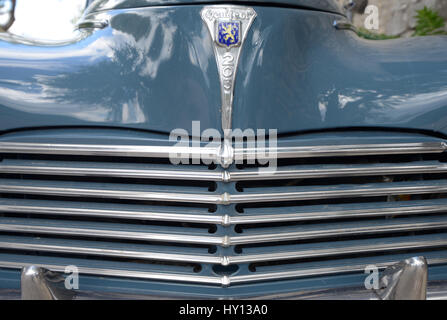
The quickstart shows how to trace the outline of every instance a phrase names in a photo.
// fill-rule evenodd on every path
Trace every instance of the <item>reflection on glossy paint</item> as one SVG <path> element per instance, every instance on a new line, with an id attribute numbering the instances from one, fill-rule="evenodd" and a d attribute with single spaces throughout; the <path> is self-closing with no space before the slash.
<path id="1" fill-rule="evenodd" d="M 51 40 L 62 40 L 71 38 L 77 21 L 80 17 L 86 5 L 86 0 L 46 0 L 42 1 L 30 0 L 16 0 L 15 20 L 8 31 L 13 34 L 32 39 Z"/>
<path id="2" fill-rule="evenodd" d="M 253 28 L 253 39 L 251 45 L 251 50 L 247 54 L 248 56 L 246 65 L 241 66 L 245 72 L 244 71 L 245 75 L 243 79 L 244 86 L 248 85 L 248 82 L 251 77 L 251 72 L 255 65 L 261 66 L 263 62 L 263 52 L 265 45 L 264 41 L 270 37 L 271 27 L 267 27 L 261 31 L 259 28 Z"/>
<path id="3" fill-rule="evenodd" d="M 210 80 L 208 74 L 209 70 L 209 57 L 213 55 L 213 49 L 212 42 L 210 38 L 209 33 L 205 24 L 203 24 L 201 30 L 200 34 L 192 34 L 188 35 L 190 41 L 187 42 L 190 63 L 195 66 L 199 67 L 204 75 L 204 79 L 206 83 L 206 87 L 209 88 L 210 86 Z M 203 50 L 197 50 L 201 48 Z"/>
<path id="4" fill-rule="evenodd" d="M 318 108 L 320 112 L 321 117 L 321 121 L 324 122 L 326 118 L 327 108 L 327 104 L 324 102 L 319 102 L 318 107 Z"/>
<path id="5" fill-rule="evenodd" d="M 19 113 L 38 116 L 45 122 L 50 121 L 41 116 L 65 117 L 62 123 L 58 118 L 57 125 L 69 122 L 74 123 L 79 120 L 85 123 L 129 125 L 145 125 L 149 122 L 163 129 L 171 125 L 170 110 L 166 108 L 166 103 L 160 104 L 160 96 L 168 101 L 181 95 L 182 99 L 181 103 L 168 103 L 176 112 L 179 123 L 190 123 L 188 116 L 198 114 L 218 123 L 218 109 L 211 109 L 203 106 L 209 105 L 210 96 L 218 97 L 218 93 L 208 89 L 212 84 L 209 67 L 213 57 L 211 44 L 195 30 L 183 25 L 181 31 L 174 17 L 178 11 L 174 9 L 155 9 L 156 13 L 152 10 L 136 10 L 111 16 L 107 12 L 97 15 L 111 21 L 111 27 L 96 32 L 84 40 L 76 44 L 50 48 L 28 47 L 0 43 L 0 72 L 5 80 L 0 80 L 0 108 L 13 110 Z M 195 53 L 196 64 L 190 64 L 183 53 L 174 53 L 185 49 Z M 173 78 L 173 74 L 185 74 L 184 70 L 200 70 L 186 73 L 187 77 Z M 22 70 L 19 82 L 14 82 L 14 76 L 18 70 Z M 180 68 L 171 69 L 172 60 L 178 60 Z M 180 40 L 186 37 L 190 39 L 185 47 Z M 198 85 L 197 75 L 205 83 Z M 206 31 L 200 23 L 203 36 Z M 191 106 L 197 109 L 191 113 Z"/>
<path id="6" fill-rule="evenodd" d="M 220 95 L 218 74 L 210 38 L 200 18 L 201 6 L 156 7 L 102 12 L 94 17 L 107 18 L 110 22 L 109 27 L 97 31 L 77 43 L 55 47 L 25 46 L 0 41 L 0 130 L 34 126 L 99 125 L 144 129 L 165 132 L 178 128 L 190 128 L 191 121 L 200 120 L 202 128 L 220 128 Z M 278 133 L 334 128 L 367 126 L 417 128 L 447 132 L 447 38 L 436 37 L 370 42 L 358 39 L 352 33 L 334 30 L 332 24 L 334 16 L 320 12 L 269 7 L 255 7 L 258 16 L 249 33 L 241 55 L 235 87 L 233 126 L 240 129 L 253 128 L 278 129 Z"/>
<path id="7" fill-rule="evenodd" d="M 433 92 L 399 95 L 391 96 L 385 99 L 380 99 L 376 101 L 377 108 L 372 109 L 371 112 L 374 116 L 375 119 L 380 118 L 390 123 L 399 123 L 403 121 L 410 121 L 438 109 L 445 107 L 447 99 L 447 85 Z"/>
<path id="8" fill-rule="evenodd" d="M 351 96 L 347 96 L 342 94 L 338 94 L 339 107 L 340 109 L 344 109 L 347 104 L 350 103 L 358 101 L 363 98 L 360 96 L 355 97 Z"/>
<path id="9" fill-rule="evenodd" d="M 131 68 L 134 71 L 138 70 L 139 75 L 143 77 L 148 76 L 153 79 L 157 77 L 157 73 L 161 64 L 172 57 L 174 42 L 174 35 L 177 31 L 177 27 L 170 18 L 170 14 L 172 10 L 166 9 L 161 13 L 154 15 L 149 12 L 143 13 L 136 12 L 128 14 L 124 16 L 118 16 L 112 19 L 111 24 L 114 29 L 113 34 L 113 39 L 117 44 L 115 50 L 128 50 L 129 59 L 133 61 Z M 133 22 L 129 23 L 130 18 Z M 141 30 L 142 26 L 145 29 Z"/>

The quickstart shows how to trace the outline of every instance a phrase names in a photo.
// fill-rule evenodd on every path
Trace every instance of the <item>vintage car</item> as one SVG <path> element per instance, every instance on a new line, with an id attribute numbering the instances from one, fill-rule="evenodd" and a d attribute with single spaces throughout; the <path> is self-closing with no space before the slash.
<path id="1" fill-rule="evenodd" d="M 218 298 L 425 299 L 446 297 L 447 265 L 447 143 L 447 36 L 434 36 L 373 41 L 360 38 L 338 2 L 331 0 L 210 1 L 206 0 L 90 0 L 71 38 L 53 41 L 0 32 L 0 299 L 123 298 Z"/>

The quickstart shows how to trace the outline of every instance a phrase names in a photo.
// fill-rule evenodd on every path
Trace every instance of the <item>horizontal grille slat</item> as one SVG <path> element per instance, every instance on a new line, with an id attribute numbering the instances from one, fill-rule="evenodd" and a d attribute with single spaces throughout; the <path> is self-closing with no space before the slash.
<path id="1" fill-rule="evenodd" d="M 219 257 L 207 255 L 196 255 L 178 254 L 150 251 L 123 249 L 120 250 L 107 248 L 103 248 L 97 245 L 94 247 L 85 247 L 73 245 L 53 245 L 49 240 L 47 244 L 29 242 L 23 241 L 10 242 L 0 241 L 0 250 L 2 249 L 22 251 L 37 251 L 51 253 L 89 255 L 107 257 L 111 257 L 126 258 L 144 260 L 175 261 L 182 262 L 195 263 L 222 264 L 222 259 Z"/>
<path id="2" fill-rule="evenodd" d="M 346 226 L 338 226 L 322 228 L 321 227 L 297 228 L 297 231 L 284 232 L 285 227 L 281 232 L 271 233 L 265 232 L 263 233 L 258 231 L 254 234 L 250 234 L 230 237 L 231 244 L 235 245 L 248 244 L 255 244 L 272 242 L 296 240 L 323 239 L 330 237 L 349 236 L 374 235 L 399 232 L 406 232 L 426 230 L 434 230 L 447 228 L 447 219 L 440 217 L 441 218 L 414 219 L 410 219 L 402 221 L 398 220 L 394 222 L 364 223 L 346 223 Z M 292 226 L 287 229 L 294 229 Z"/>
<path id="3" fill-rule="evenodd" d="M 383 175 L 447 173 L 447 165 L 436 162 L 417 162 L 409 164 L 384 164 L 376 166 L 367 165 L 347 166 L 334 166 L 315 167 L 297 166 L 289 168 L 281 167 L 275 170 L 270 171 L 264 170 L 261 175 L 259 170 L 229 171 L 225 174 L 222 172 L 217 172 L 206 170 L 189 170 L 144 169 L 128 168 L 115 168 L 109 164 L 103 164 L 104 167 L 89 167 L 88 164 L 74 166 L 69 163 L 62 163 L 58 166 L 47 163 L 24 161 L 15 161 L 15 164 L 4 164 L 0 165 L 0 173 L 26 174 L 33 175 L 77 176 L 92 177 L 140 178 L 149 179 L 186 180 L 209 181 L 245 181 L 268 180 L 291 179 L 327 178 L 342 177 Z"/>
<path id="4" fill-rule="evenodd" d="M 440 153 L 445 151 L 447 146 L 443 141 L 438 142 L 403 143 L 374 144 L 332 145 L 307 146 L 293 147 L 292 146 L 272 148 L 236 148 L 234 152 L 236 159 L 261 159 L 261 160 L 273 158 L 296 158 L 319 157 L 350 156 L 404 154 L 419 153 Z"/>
<path id="5" fill-rule="evenodd" d="M 95 188 L 87 188 L 65 187 L 60 183 L 56 186 L 52 186 L 43 181 L 40 187 L 36 181 L 33 185 L 15 182 L 14 180 L 7 181 L 5 180 L 0 180 L 0 193 L 10 193 L 29 194 L 74 197 L 102 198 L 107 199 L 120 199 L 146 201 L 188 202 L 191 203 L 217 204 L 222 202 L 222 196 L 203 193 L 187 193 L 148 191 L 135 190 L 137 188 L 127 187 L 126 189 L 122 186 L 118 186 L 114 189 L 100 185 Z"/>
<path id="6" fill-rule="evenodd" d="M 219 153 L 219 148 L 195 147 L 187 147 L 168 145 L 115 145 L 75 144 L 30 143 L 22 142 L 0 142 L 0 153 L 42 154 L 75 155 L 98 156 L 140 157 L 163 158 L 170 158 L 177 154 L 181 157 L 191 157 L 200 159 L 217 160 Z M 432 146 L 427 146 L 426 148 L 432 149 Z"/>
<path id="7" fill-rule="evenodd" d="M 324 210 L 320 207 L 313 208 L 308 206 L 301 208 L 296 208 L 295 212 L 273 214 L 271 209 L 262 213 L 257 210 L 253 210 L 259 214 L 249 212 L 232 216 L 228 216 L 205 212 L 191 213 L 191 210 L 182 210 L 185 212 L 165 212 L 153 210 L 146 210 L 143 206 L 140 210 L 128 205 L 115 205 L 120 209 L 104 209 L 97 206 L 88 206 L 79 202 L 53 202 L 49 203 L 38 200 L 28 200 L 0 199 L 0 212 L 34 215 L 43 215 L 70 216 L 120 219 L 198 223 L 223 225 L 254 224 L 281 222 L 317 221 L 324 220 L 354 218 L 378 217 L 385 216 L 414 215 L 436 213 L 447 213 L 447 199 L 400 202 L 394 202 L 394 205 L 383 205 L 383 203 L 374 203 L 361 206 L 333 206 Z"/>
<path id="8" fill-rule="evenodd" d="M 223 243 L 220 237 L 209 235 L 206 229 L 202 232 L 189 229 L 185 228 L 172 228 L 165 227 L 161 229 L 151 226 L 129 225 L 123 230 L 121 226 L 110 223 L 96 223 L 92 226 L 87 222 L 49 220 L 39 219 L 22 219 L 0 218 L 0 231 L 5 232 L 43 234 L 48 235 L 67 236 L 112 239 L 117 239 L 143 241 L 155 241 L 181 243 L 200 244 L 219 245 Z"/>
<path id="9" fill-rule="evenodd" d="M 148 157 L 163 158 L 169 158 L 176 154 L 186 156 L 211 160 L 217 160 L 220 156 L 220 147 L 215 147 L 210 148 L 204 147 L 186 147 L 170 145 L 149 146 L 145 145 L 134 145 L 130 146 L 126 145 L 70 144 L 17 142 L 0 142 L 0 153 L 45 154 L 81 155 L 100 156 Z M 285 158 L 316 157 L 344 156 L 349 155 L 403 154 L 418 153 L 440 153 L 445 151 L 447 146 L 443 141 L 427 142 L 403 143 L 340 145 L 328 145 L 293 147 L 261 148 L 252 149 L 235 147 L 234 152 L 234 159 L 267 159 L 272 157 Z"/>
<path id="10" fill-rule="evenodd" d="M 368 165 L 357 165 L 305 166 L 280 167 L 273 171 L 263 170 L 261 175 L 259 170 L 245 170 L 229 172 L 229 181 L 247 181 L 268 180 L 291 179 L 333 178 L 338 177 L 375 176 L 373 175 L 401 175 L 431 173 L 443 173 L 447 172 L 447 165 L 436 162 L 416 162 L 409 164 L 383 164 L 374 166 Z"/>
<path id="11" fill-rule="evenodd" d="M 300 250 L 286 250 L 288 246 L 270 247 L 271 252 L 258 254 L 254 253 L 250 253 L 250 250 L 244 249 L 243 254 L 229 257 L 229 263 L 231 264 L 274 261 L 296 259 L 302 259 L 335 257 L 362 254 L 368 254 L 380 252 L 386 252 L 421 249 L 438 248 L 447 248 L 447 238 L 440 236 L 435 237 L 419 236 L 414 237 L 408 237 L 386 238 L 378 240 L 374 243 L 368 240 L 357 240 L 355 244 L 350 241 L 339 241 L 329 243 L 325 242 L 317 244 L 305 245 L 299 245 L 298 248 L 303 248 Z"/>
<path id="12" fill-rule="evenodd" d="M 120 209 L 105 209 L 92 206 L 88 207 L 84 204 L 80 203 L 72 203 L 66 202 L 64 205 L 56 206 L 57 202 L 53 202 L 51 206 L 46 203 L 41 205 L 40 200 L 36 201 L 28 200 L 17 202 L 17 200 L 12 200 L 0 199 L 0 212 L 9 213 L 16 213 L 40 215 L 74 216 L 81 217 L 112 218 L 117 219 L 142 220 L 180 222 L 200 223 L 223 224 L 224 218 L 225 217 L 202 212 L 193 214 L 184 209 L 184 213 L 164 212 L 153 210 L 136 210 L 133 206 L 115 205 Z"/>
<path id="13" fill-rule="evenodd" d="M 386 216 L 413 215 L 433 213 L 442 213 L 447 212 L 447 200 L 442 201 L 442 199 L 436 201 L 432 200 L 416 201 L 412 201 L 407 204 L 400 202 L 394 202 L 394 205 L 388 205 L 384 206 L 383 203 L 377 203 L 365 204 L 359 208 L 359 206 L 335 205 L 325 208 L 318 207 L 315 209 L 311 209 L 307 206 L 303 208 L 297 208 L 295 213 L 271 214 L 272 208 L 262 214 L 255 214 L 247 212 L 248 213 L 229 218 L 235 224 L 249 224 L 280 222 L 318 221 L 323 220 L 355 218 L 380 217 Z M 257 210 L 251 210 L 256 212 Z"/>
<path id="14" fill-rule="evenodd" d="M 18 183 L 13 180 L 0 180 L 0 193 L 12 193 L 46 195 L 72 197 L 102 198 L 109 199 L 123 199 L 145 201 L 156 201 L 179 202 L 211 204 L 230 204 L 249 203 L 310 200 L 355 197 L 366 197 L 396 195 L 419 194 L 442 193 L 447 192 L 447 182 L 442 180 L 426 181 L 417 181 L 410 183 L 404 183 L 398 182 L 394 183 L 382 184 L 359 185 L 355 186 L 350 185 L 326 188 L 317 187 L 307 188 L 301 188 L 300 191 L 288 192 L 262 193 L 247 192 L 238 194 L 221 194 L 189 193 L 159 192 L 123 189 L 111 189 L 108 185 L 108 189 L 66 187 L 60 186 L 55 187 L 42 183 L 42 186 L 28 185 L 22 182 Z"/>
<path id="15" fill-rule="evenodd" d="M 170 272 L 135 270 L 129 268 L 123 269 L 108 267 L 94 267 L 96 263 L 92 263 L 92 267 L 81 265 L 78 266 L 78 270 L 80 274 L 102 276 L 128 278 L 161 281 L 169 281 L 217 285 L 222 285 L 222 279 L 217 276 L 206 276 L 190 273 Z M 0 256 L 0 268 L 17 269 L 22 269 L 23 267 L 31 265 L 45 268 L 57 272 L 65 272 L 66 266 L 74 264 L 70 261 L 60 263 L 55 265 L 54 261 L 50 261 L 43 263 L 37 263 L 28 258 L 16 257 L 15 262 L 12 258 L 4 259 Z"/>
<path id="16" fill-rule="evenodd" d="M 164 170 L 137 169 L 135 170 L 128 169 L 98 168 L 92 168 L 80 167 L 72 168 L 65 166 L 58 167 L 54 166 L 19 165 L 0 165 L 0 173 L 4 173 L 44 175 L 69 176 L 98 177 L 133 178 L 156 179 L 179 180 L 217 181 L 222 181 L 222 173 L 214 172 L 208 172 L 204 170 L 198 171 Z"/>
<path id="17" fill-rule="evenodd" d="M 304 267 L 293 270 L 265 272 L 260 272 L 244 275 L 235 276 L 230 279 L 232 284 L 237 284 L 241 283 L 265 281 L 279 281 L 284 279 L 299 278 L 305 278 L 319 276 L 336 275 L 354 273 L 364 273 L 365 269 L 369 264 L 368 263 L 358 264 L 353 263 L 345 265 L 338 265 L 327 267 Z M 405 258 L 405 256 L 401 256 L 394 260 L 382 261 L 385 259 L 377 259 L 374 264 L 378 269 L 383 269 L 400 261 L 399 259 Z M 427 257 L 427 261 L 430 266 L 447 263 L 447 258 L 445 257 L 440 258 L 429 255 Z"/>
<path id="18" fill-rule="evenodd" d="M 415 181 L 411 183 L 400 182 L 383 184 L 357 185 L 340 185 L 336 187 L 330 187 L 324 188 L 320 187 L 296 188 L 300 191 L 286 192 L 265 193 L 255 192 L 245 192 L 242 194 L 231 195 L 230 202 L 235 203 L 269 202 L 327 199 L 354 197 L 369 197 L 395 195 L 418 194 L 443 193 L 447 191 L 447 182 L 442 180 L 438 181 Z"/>

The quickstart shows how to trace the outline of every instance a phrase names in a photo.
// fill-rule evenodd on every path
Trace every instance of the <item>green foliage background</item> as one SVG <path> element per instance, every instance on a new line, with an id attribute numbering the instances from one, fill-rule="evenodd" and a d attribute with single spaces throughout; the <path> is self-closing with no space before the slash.
<path id="1" fill-rule="evenodd" d="M 417 24 L 416 25 L 415 30 L 412 36 L 418 36 L 441 35 L 447 35 L 444 28 L 446 23 L 444 19 L 440 16 L 438 12 L 429 8 L 425 7 L 422 9 L 417 11 L 417 15 L 415 16 Z M 382 40 L 399 38 L 399 36 L 392 36 L 384 34 L 379 34 L 371 32 L 364 28 L 359 28 L 357 32 L 360 37 L 371 40 Z"/>
<path id="2" fill-rule="evenodd" d="M 445 23 L 444 19 L 437 12 L 426 7 L 421 10 L 417 11 L 416 20 L 417 18 L 417 24 L 413 36 L 419 36 L 447 34 L 447 32 L 444 31 Z"/>

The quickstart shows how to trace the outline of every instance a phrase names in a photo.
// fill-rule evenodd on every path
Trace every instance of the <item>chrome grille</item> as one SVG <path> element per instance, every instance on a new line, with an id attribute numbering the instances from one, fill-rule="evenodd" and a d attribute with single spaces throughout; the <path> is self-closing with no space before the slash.
<path id="1" fill-rule="evenodd" d="M 431 265 L 447 264 L 447 198 L 447 166 L 444 160 L 445 142 L 441 139 L 409 135 L 393 137 L 331 139 L 318 137 L 310 139 L 297 138 L 280 140 L 277 150 L 278 170 L 259 173 L 258 166 L 245 163 L 230 166 L 227 170 L 211 165 L 173 165 L 169 163 L 169 154 L 180 153 L 191 157 L 203 153 L 207 158 L 219 162 L 219 150 L 212 148 L 184 148 L 179 151 L 171 145 L 160 145 L 160 141 L 138 140 L 138 144 L 98 144 L 65 142 L 32 141 L 21 136 L 0 141 L 0 268 L 18 268 L 29 264 L 40 265 L 61 272 L 66 265 L 77 265 L 82 273 L 97 275 L 212 284 L 225 286 L 255 281 L 266 281 L 358 272 L 362 272 L 366 265 L 375 264 L 381 268 L 416 253 L 425 255 Z M 234 149 L 234 155 L 250 159 L 256 150 Z"/>

